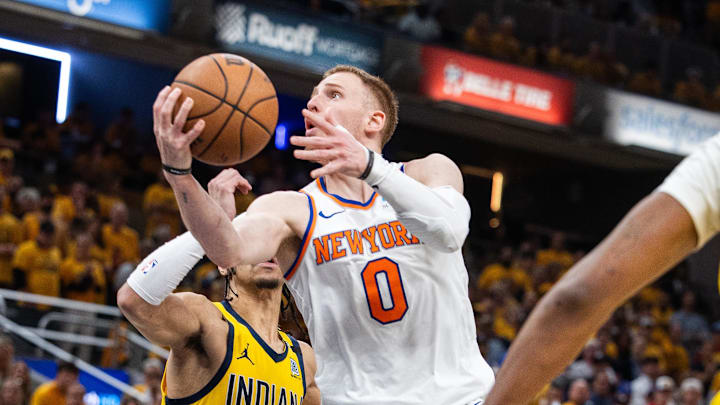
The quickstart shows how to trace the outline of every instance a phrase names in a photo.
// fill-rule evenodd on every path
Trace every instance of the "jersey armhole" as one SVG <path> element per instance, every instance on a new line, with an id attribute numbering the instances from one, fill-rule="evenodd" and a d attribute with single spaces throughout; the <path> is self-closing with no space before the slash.
<path id="1" fill-rule="evenodd" d="M 304 361 L 301 347 L 296 339 L 292 335 L 286 334 L 291 341 L 293 346 L 293 350 L 296 354 L 298 358 L 301 374 L 303 386 L 303 398 L 305 397 L 307 388 L 306 385 L 306 378 L 304 366 Z"/>
<path id="2" fill-rule="evenodd" d="M 310 238 L 314 230 L 316 219 L 316 211 L 314 199 L 307 193 L 303 191 L 299 191 L 308 197 L 309 216 L 308 222 L 303 236 L 298 253 L 294 261 L 284 276 L 286 280 L 290 280 L 301 263 L 308 246 Z"/>
<path id="3" fill-rule="evenodd" d="M 227 337 L 227 352 L 222 364 L 211 380 L 199 391 L 193 395 L 177 399 L 169 398 L 166 393 L 165 398 L 165 404 L 170 405 L 187 405 L 195 403 L 199 401 L 207 395 L 218 385 L 225 375 L 232 361 L 233 354 L 234 332 L 234 328 L 231 322 L 226 321 L 229 327 Z"/>

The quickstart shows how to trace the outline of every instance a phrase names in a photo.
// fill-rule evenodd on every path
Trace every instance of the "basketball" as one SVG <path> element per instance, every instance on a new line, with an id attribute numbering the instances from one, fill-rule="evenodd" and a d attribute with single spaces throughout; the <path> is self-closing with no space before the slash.
<path id="1" fill-rule="evenodd" d="M 203 119 L 207 126 L 191 146 L 192 155 L 200 161 L 217 166 L 229 166 L 246 161 L 254 156 L 264 148 L 274 132 L 278 118 L 278 103 L 275 88 L 266 74 L 254 63 L 238 55 L 218 53 L 200 57 L 183 68 L 175 78 L 172 87 L 182 89 L 182 95 L 176 104 L 173 117 L 186 97 L 192 98 L 194 103 L 183 130 L 188 131 L 198 120 Z"/>

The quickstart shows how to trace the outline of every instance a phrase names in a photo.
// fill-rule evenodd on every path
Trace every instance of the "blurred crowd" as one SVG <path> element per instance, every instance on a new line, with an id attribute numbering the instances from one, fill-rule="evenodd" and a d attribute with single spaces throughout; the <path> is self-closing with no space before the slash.
<path id="1" fill-rule="evenodd" d="M 632 70 L 616 57 L 612 50 L 596 42 L 589 43 L 585 53 L 574 52 L 574 44 L 572 38 L 564 38 L 554 43 L 524 44 L 515 36 L 515 20 L 507 15 L 497 24 L 493 24 L 488 14 L 482 12 L 477 14 L 464 34 L 463 45 L 466 51 L 525 66 L 545 69 L 553 72 L 591 80 L 606 85 L 658 98 L 665 98 L 680 103 L 713 111 L 720 111 L 720 83 L 713 89 L 706 84 L 706 78 L 701 68 L 694 66 L 688 66 L 684 76 L 671 83 L 663 83 L 656 63 L 649 61 L 641 68 Z"/>
<path id="2" fill-rule="evenodd" d="M 689 62 L 682 74 L 669 77 L 661 76 L 658 58 L 650 57 L 640 65 L 619 59 L 613 50 L 600 42 L 586 42 L 574 37 L 561 37 L 553 39 L 538 37 L 531 42 L 522 42 L 515 34 L 516 24 L 512 14 L 495 20 L 486 12 L 478 12 L 458 40 L 456 22 L 451 18 L 441 18 L 450 6 L 435 0 L 310 0 L 309 5 L 316 10 L 372 23 L 401 32 L 421 42 L 433 42 L 452 47 L 459 46 L 465 51 L 520 65 L 591 80 L 606 85 L 713 111 L 720 111 L 720 83 L 714 83 L 713 74 Z M 525 0 L 526 3 L 539 4 L 634 30 L 639 33 L 700 43 L 711 49 L 720 44 L 720 0 L 694 0 L 681 2 L 666 0 Z"/>
<path id="3" fill-rule="evenodd" d="M 720 22 L 720 1 L 714 0 L 692 0 L 680 2 L 669 0 L 524 0 L 529 3 L 539 3 L 592 17 L 592 18 L 640 30 L 655 35 L 660 35 L 673 38 L 683 38 L 693 41 L 702 41 L 712 46 L 717 45 L 718 35 L 718 22 Z"/>
<path id="4" fill-rule="evenodd" d="M 619 404 L 642 405 L 704 405 L 720 388 L 720 322 L 709 324 L 694 293 L 688 286 L 685 268 L 681 267 L 641 291 L 616 311 L 611 318 L 585 347 L 578 359 L 568 367 L 563 375 L 556 379 L 539 394 L 532 405 L 614 405 Z M 482 257 L 476 258 L 477 253 L 465 252 L 473 277 L 470 294 L 476 316 L 478 341 L 487 360 L 495 369 L 501 365 L 508 348 L 535 304 L 571 266 L 583 257 L 585 251 L 568 249 L 563 233 L 557 232 L 547 236 L 530 238 L 517 246 L 505 246 Z"/>

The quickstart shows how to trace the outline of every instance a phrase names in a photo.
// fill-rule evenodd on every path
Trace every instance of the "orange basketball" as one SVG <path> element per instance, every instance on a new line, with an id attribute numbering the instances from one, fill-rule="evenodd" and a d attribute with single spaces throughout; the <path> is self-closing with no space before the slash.
<path id="1" fill-rule="evenodd" d="M 182 89 L 182 95 L 175 106 L 175 113 L 186 97 L 192 97 L 194 104 L 185 126 L 186 132 L 200 119 L 207 123 L 200 136 L 191 145 L 192 154 L 196 159 L 212 165 L 229 166 L 246 161 L 261 151 L 271 138 L 276 126 L 278 117 L 278 103 L 275 88 L 265 73 L 251 61 L 237 55 L 217 53 L 204 56 L 195 60 L 181 70 L 174 80 L 172 87 Z"/>

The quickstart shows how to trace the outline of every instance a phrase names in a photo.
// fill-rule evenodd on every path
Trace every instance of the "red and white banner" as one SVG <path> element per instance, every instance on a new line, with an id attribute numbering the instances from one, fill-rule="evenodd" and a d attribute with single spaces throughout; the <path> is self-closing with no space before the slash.
<path id="1" fill-rule="evenodd" d="M 571 123 L 574 92 L 574 82 L 536 71 L 438 47 L 424 46 L 421 59 L 425 72 L 422 84 L 422 93 L 433 99 L 450 101 L 552 125 L 566 126 Z"/>

